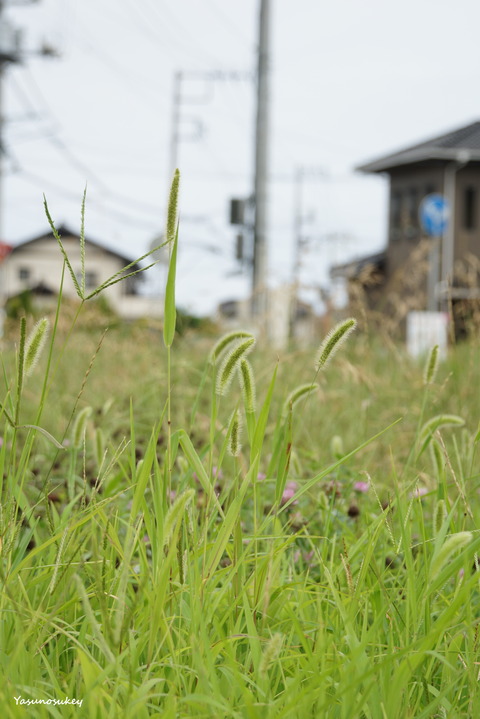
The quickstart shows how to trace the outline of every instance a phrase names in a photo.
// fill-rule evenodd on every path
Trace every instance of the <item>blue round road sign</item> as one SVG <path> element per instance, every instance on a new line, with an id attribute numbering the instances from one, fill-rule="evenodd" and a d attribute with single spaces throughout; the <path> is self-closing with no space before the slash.
<path id="1" fill-rule="evenodd" d="M 441 236 L 445 230 L 448 224 L 450 213 L 449 205 L 446 199 L 439 193 L 435 193 L 427 196 L 422 200 L 419 210 L 420 222 L 425 233 L 431 236 Z"/>

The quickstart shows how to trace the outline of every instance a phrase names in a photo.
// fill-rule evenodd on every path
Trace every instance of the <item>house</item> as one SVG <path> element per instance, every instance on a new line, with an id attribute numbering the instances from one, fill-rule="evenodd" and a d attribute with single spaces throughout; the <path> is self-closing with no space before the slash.
<path id="1" fill-rule="evenodd" d="M 60 287 L 63 265 L 63 257 L 58 244 L 50 231 L 14 246 L 1 263 L 0 284 L 0 300 L 3 305 L 11 298 L 28 291 L 33 295 L 45 297 L 57 295 Z M 102 292 L 112 310 L 125 319 L 134 319 L 145 316 L 162 316 L 163 303 L 141 295 L 140 286 L 144 276 L 140 273 L 114 284 Z M 90 239 L 85 238 L 85 288 L 86 295 L 131 263 L 131 259 Z M 80 237 L 66 226 L 62 226 L 57 229 L 76 276 L 80 281 L 81 271 Z M 67 270 L 64 277 L 63 295 L 68 298 L 78 297 L 70 274 Z M 129 271 L 141 269 L 136 263 Z"/>
<path id="2" fill-rule="evenodd" d="M 388 315 L 399 324 L 410 310 L 446 310 L 450 302 L 458 311 L 479 298 L 480 258 L 480 121 L 465 126 L 359 166 L 358 171 L 387 175 L 390 182 L 388 222 L 388 241 L 385 251 L 331 268 L 331 277 L 347 279 L 351 301 L 362 301 L 367 308 Z M 438 192 L 447 200 L 450 212 L 449 221 L 442 237 L 436 238 L 427 237 L 422 230 L 419 213 L 421 202 L 425 197 Z"/>

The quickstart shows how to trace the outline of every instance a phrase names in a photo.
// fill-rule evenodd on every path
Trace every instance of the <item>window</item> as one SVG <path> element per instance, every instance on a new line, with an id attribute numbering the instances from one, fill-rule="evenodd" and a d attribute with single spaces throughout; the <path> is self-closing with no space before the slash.
<path id="1" fill-rule="evenodd" d="M 85 289 L 90 290 L 96 289 L 99 283 L 98 280 L 98 276 L 96 272 L 87 270 L 85 273 Z M 75 273 L 78 284 L 81 286 L 82 282 L 82 275 L 81 271 L 76 271 Z"/>
<path id="2" fill-rule="evenodd" d="M 408 193 L 407 199 L 408 207 L 408 219 L 410 225 L 417 226 L 418 222 L 418 192 L 416 188 L 411 188 Z"/>
<path id="3" fill-rule="evenodd" d="M 86 271 L 85 274 L 85 285 L 86 289 L 96 289 L 98 285 L 97 274 L 94 272 L 90 271 Z"/>
<path id="4" fill-rule="evenodd" d="M 401 211 L 402 197 L 400 191 L 393 191 L 391 197 L 391 223 L 393 229 L 399 228 L 401 223 Z"/>
<path id="5" fill-rule="evenodd" d="M 123 289 L 123 294 L 128 295 L 137 295 L 137 287 L 138 277 L 127 277 L 123 282 L 122 280 L 121 286 Z"/>
<path id="6" fill-rule="evenodd" d="M 475 229 L 476 223 L 476 188 L 472 186 L 468 186 L 465 190 L 464 195 L 464 222 L 463 222 L 465 230 L 471 230 Z"/>
<path id="7" fill-rule="evenodd" d="M 30 269 L 26 267 L 20 267 L 18 271 L 18 277 L 20 281 L 28 281 L 30 278 Z"/>

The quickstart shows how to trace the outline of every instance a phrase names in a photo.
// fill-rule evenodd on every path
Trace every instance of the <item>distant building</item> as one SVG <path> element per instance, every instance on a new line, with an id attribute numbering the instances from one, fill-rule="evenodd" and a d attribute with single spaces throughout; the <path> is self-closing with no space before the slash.
<path id="1" fill-rule="evenodd" d="M 59 291 L 63 265 L 63 257 L 58 244 L 50 232 L 41 235 L 14 246 L 4 259 L 0 267 L 0 298 L 2 305 L 12 298 L 26 291 L 35 296 L 47 297 L 57 295 Z M 146 316 L 161 316 L 164 304 L 143 296 L 139 293 L 140 284 L 143 278 L 141 273 L 114 284 L 102 293 L 113 311 L 123 318 L 130 319 Z M 85 288 L 87 295 L 108 279 L 125 268 L 133 261 L 124 255 L 108 248 L 90 239 L 85 238 Z M 80 236 L 63 225 L 58 230 L 73 269 L 79 281 L 81 276 Z M 78 297 L 69 270 L 65 270 L 63 295 L 68 298 Z M 129 271 L 139 269 L 139 265 L 134 265 Z"/>
<path id="2" fill-rule="evenodd" d="M 446 308 L 448 300 L 458 305 L 479 298 L 480 256 L 480 121 L 357 167 L 359 171 L 388 175 L 390 182 L 388 225 L 388 242 L 385 251 L 331 268 L 331 277 L 347 279 L 351 301 L 362 298 L 368 308 L 394 315 L 399 322 L 409 310 Z M 433 193 L 440 193 L 448 200 L 451 212 L 449 225 L 440 241 L 425 237 L 420 226 L 419 209 L 422 198 Z"/>
<path id="3" fill-rule="evenodd" d="M 295 287 L 290 284 L 269 288 L 268 295 L 266 319 L 266 325 L 268 329 L 268 343 L 277 349 L 284 348 L 292 337 L 292 322 L 295 329 L 294 339 L 297 344 L 306 345 L 315 337 L 319 318 L 315 315 L 313 308 L 309 303 L 300 300 L 292 301 L 295 294 Z M 250 327 L 252 322 L 251 317 L 251 298 L 239 300 L 230 299 L 219 304 L 215 318 L 217 322 L 227 330 Z"/>

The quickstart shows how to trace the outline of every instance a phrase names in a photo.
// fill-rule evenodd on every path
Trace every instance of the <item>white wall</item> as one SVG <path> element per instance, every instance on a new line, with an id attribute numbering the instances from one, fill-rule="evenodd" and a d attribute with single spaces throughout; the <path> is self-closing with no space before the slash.
<path id="1" fill-rule="evenodd" d="M 5 260 L 1 267 L 0 278 L 0 296 L 2 301 L 25 290 L 42 284 L 56 293 L 59 291 L 63 265 L 63 256 L 55 238 L 45 238 L 16 248 Z M 123 317 L 131 319 L 143 316 L 163 316 L 163 301 L 126 294 L 126 282 L 118 282 L 101 293 L 108 301 L 113 310 Z M 95 286 L 99 285 L 121 270 L 125 265 L 124 261 L 86 241 L 85 264 L 86 273 L 95 273 Z M 75 237 L 62 237 L 62 241 L 74 272 L 80 275 L 81 265 L 79 240 Z M 66 269 L 62 294 L 67 297 L 76 297 L 77 295 L 70 273 Z M 20 271 L 23 267 L 29 274 L 28 279 L 20 280 Z M 93 287 L 86 287 L 86 295 L 93 290 Z"/>

